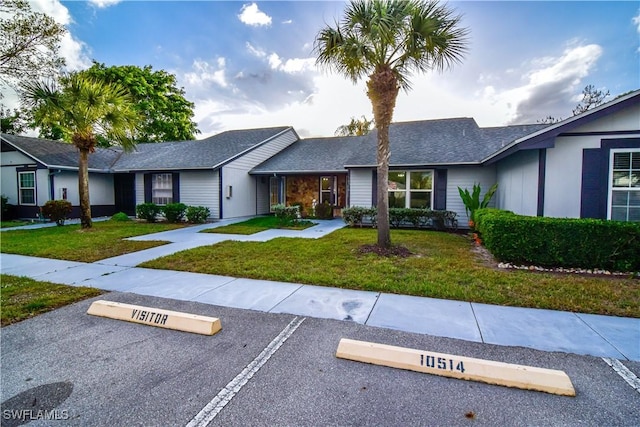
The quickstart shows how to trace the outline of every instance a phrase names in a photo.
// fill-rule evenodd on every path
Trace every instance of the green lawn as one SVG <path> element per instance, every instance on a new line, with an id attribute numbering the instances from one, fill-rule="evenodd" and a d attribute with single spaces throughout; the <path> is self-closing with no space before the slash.
<path id="1" fill-rule="evenodd" d="M 28 278 L 6 275 L 0 275 L 0 284 L 1 288 L 0 297 L 1 309 L 0 323 L 2 327 L 72 303 L 103 294 L 101 290 L 93 288 L 68 286 L 36 281 Z"/>
<path id="2" fill-rule="evenodd" d="M 205 230 L 202 232 L 212 233 L 233 234 L 248 235 L 275 228 L 279 228 L 295 230 L 303 230 L 316 224 L 310 221 L 300 221 L 296 226 L 281 226 L 278 218 L 274 216 L 262 216 L 249 219 L 249 220 L 237 223 Z"/>
<path id="3" fill-rule="evenodd" d="M 619 278 L 500 270 L 482 260 L 473 249 L 473 245 L 467 236 L 429 231 L 392 230 L 392 241 L 407 247 L 414 254 L 408 258 L 382 257 L 372 254 L 360 254 L 358 250 L 361 245 L 375 243 L 377 231 L 369 229 L 341 229 L 320 239 L 281 238 L 262 243 L 226 241 L 215 245 L 193 249 L 145 263 L 144 267 L 320 285 L 381 292 L 414 295 L 504 305 L 540 308 L 622 316 L 640 317 L 640 280 L 625 277 Z"/>
<path id="4" fill-rule="evenodd" d="M 0 252 L 50 258 L 86 262 L 92 262 L 107 258 L 158 246 L 167 243 L 158 241 L 128 241 L 123 239 L 129 237 L 153 233 L 183 227 L 183 225 L 162 223 L 154 223 L 150 224 L 133 221 L 128 222 L 102 221 L 93 223 L 93 228 L 83 231 L 78 224 L 27 230 L 13 230 L 2 232 L 0 236 Z"/>

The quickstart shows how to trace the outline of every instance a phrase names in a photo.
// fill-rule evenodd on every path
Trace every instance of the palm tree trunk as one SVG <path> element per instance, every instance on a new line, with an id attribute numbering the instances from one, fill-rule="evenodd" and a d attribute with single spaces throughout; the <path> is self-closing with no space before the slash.
<path id="1" fill-rule="evenodd" d="M 88 158 L 90 151 L 87 149 L 79 148 L 79 174 L 78 179 L 81 214 L 81 226 L 84 230 L 92 227 L 91 212 L 91 208 L 89 194 Z"/>
<path id="2" fill-rule="evenodd" d="M 389 146 L 389 130 L 388 125 L 378 129 L 377 162 L 377 228 L 378 232 L 377 237 L 377 246 L 384 248 L 389 248 L 391 244 L 390 234 L 388 196 L 388 182 L 389 160 L 390 153 Z"/>
<path id="3" fill-rule="evenodd" d="M 391 245 L 389 219 L 388 192 L 388 176 L 390 155 L 389 136 L 389 127 L 391 123 L 399 88 L 397 79 L 393 71 L 389 67 L 378 69 L 370 76 L 367 85 L 368 89 L 367 94 L 372 104 L 375 123 L 377 130 L 377 210 L 378 246 L 388 249 Z"/>

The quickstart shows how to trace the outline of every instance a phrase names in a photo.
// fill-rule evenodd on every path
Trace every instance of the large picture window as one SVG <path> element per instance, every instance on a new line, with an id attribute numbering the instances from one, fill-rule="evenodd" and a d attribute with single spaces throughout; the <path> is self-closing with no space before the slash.
<path id="1" fill-rule="evenodd" d="M 432 208 L 433 183 L 433 171 L 391 171 L 388 178 L 389 208 Z"/>
<path id="2" fill-rule="evenodd" d="M 153 174 L 152 179 L 152 184 L 151 188 L 152 192 L 152 202 L 158 205 L 164 205 L 169 204 L 173 202 L 173 190 L 172 173 L 160 173 L 158 174 Z"/>
<path id="3" fill-rule="evenodd" d="M 611 220 L 640 222 L 640 150 L 626 151 L 612 151 L 610 183 L 610 207 L 609 216 Z"/>
<path id="4" fill-rule="evenodd" d="M 24 205 L 36 205 L 35 173 L 33 170 L 28 172 L 18 172 L 19 180 L 19 204 Z"/>

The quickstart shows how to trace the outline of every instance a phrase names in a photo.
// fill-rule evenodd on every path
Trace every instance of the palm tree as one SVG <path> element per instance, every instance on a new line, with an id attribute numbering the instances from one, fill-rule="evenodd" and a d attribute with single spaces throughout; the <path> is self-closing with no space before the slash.
<path id="1" fill-rule="evenodd" d="M 467 29 L 459 26 L 461 18 L 446 7 L 433 0 L 352 0 L 345 10 L 343 20 L 334 27 L 326 26 L 316 36 L 314 50 L 317 56 L 316 64 L 345 75 L 355 83 L 367 76 L 367 95 L 372 103 L 375 126 L 377 130 L 377 158 L 378 246 L 386 248 L 391 246 L 388 213 L 388 174 L 390 153 L 389 146 L 389 130 L 399 89 L 410 90 L 409 76 L 413 71 L 424 72 L 434 70 L 441 71 L 460 61 L 466 51 Z"/>
<path id="2" fill-rule="evenodd" d="M 357 119 L 354 117 L 352 117 L 350 123 L 346 125 L 342 125 L 337 128 L 335 132 L 335 136 L 360 136 L 367 135 L 371 130 L 373 124 L 373 120 L 368 120 L 363 114 L 362 119 Z"/>
<path id="3" fill-rule="evenodd" d="M 83 229 L 92 227 L 89 187 L 88 164 L 89 154 L 93 152 L 100 137 L 116 142 L 126 150 L 135 148 L 131 136 L 139 120 L 128 92 L 119 85 L 106 83 L 78 72 L 62 76 L 58 82 L 33 82 L 23 84 L 21 88 L 21 98 L 24 105 L 32 110 L 35 124 L 46 127 L 55 126 L 62 131 L 64 140 L 72 143 L 79 151 L 78 173 L 79 177 L 78 183 L 81 212 L 81 225 Z"/>

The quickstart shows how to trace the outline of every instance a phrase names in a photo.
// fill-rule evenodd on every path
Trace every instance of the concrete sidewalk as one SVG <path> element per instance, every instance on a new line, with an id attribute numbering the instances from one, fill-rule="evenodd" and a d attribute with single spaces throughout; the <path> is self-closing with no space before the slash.
<path id="1" fill-rule="evenodd" d="M 640 319 L 502 306 L 306 285 L 184 272 L 149 269 L 134 267 L 142 262 L 182 250 L 230 239 L 252 241 L 262 241 L 290 235 L 297 237 L 317 238 L 344 226 L 343 221 L 327 221 L 304 231 L 272 230 L 247 236 L 196 233 L 211 224 L 137 237 L 136 240 L 165 240 L 173 243 L 159 247 L 91 263 L 72 262 L 6 254 L 1 254 L 1 272 L 60 284 L 90 286 L 110 291 L 124 292 L 274 313 L 286 313 L 304 316 L 351 321 L 367 325 L 411 332 L 507 346 L 521 346 L 547 351 L 556 351 L 636 361 L 640 361 Z"/>

